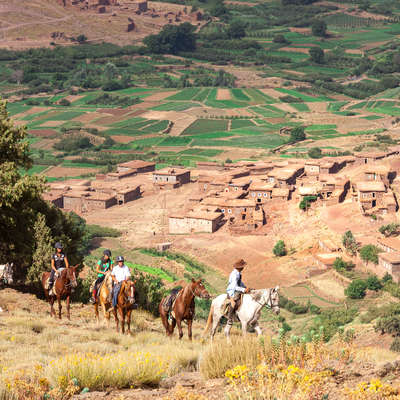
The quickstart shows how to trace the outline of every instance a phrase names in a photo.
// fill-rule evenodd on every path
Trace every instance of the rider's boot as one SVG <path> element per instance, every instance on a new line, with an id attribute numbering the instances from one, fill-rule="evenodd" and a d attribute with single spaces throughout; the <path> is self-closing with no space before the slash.
<path id="1" fill-rule="evenodd" d="M 92 296 L 89 301 L 91 302 L 89 303 L 95 304 L 96 302 L 96 290 L 93 290 Z"/>

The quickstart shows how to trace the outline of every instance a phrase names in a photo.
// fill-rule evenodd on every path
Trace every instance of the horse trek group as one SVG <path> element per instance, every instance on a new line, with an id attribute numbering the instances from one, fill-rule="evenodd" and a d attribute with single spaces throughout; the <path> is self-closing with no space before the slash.
<path id="1" fill-rule="evenodd" d="M 227 323 L 224 334 L 228 337 L 235 319 L 241 323 L 243 335 L 251 326 L 259 336 L 262 332 L 258 322 L 263 307 L 271 309 L 275 314 L 279 314 L 279 286 L 267 289 L 250 289 L 242 282 L 242 272 L 247 263 L 242 259 L 233 264 L 233 269 L 229 277 L 226 293 L 220 295 L 213 299 L 208 317 L 205 333 L 211 330 L 210 335 L 212 339 L 223 316 L 227 317 Z M 90 302 L 94 305 L 97 322 L 99 323 L 99 306 L 101 306 L 109 327 L 111 313 L 113 313 L 118 333 L 120 323 L 122 333 L 125 333 L 125 322 L 127 326 L 127 333 L 130 333 L 131 311 L 137 308 L 136 297 L 135 281 L 131 279 L 131 272 L 124 262 L 124 257 L 118 255 L 115 266 L 112 260 L 110 250 L 104 250 L 102 258 L 98 261 L 96 266 L 97 278 L 90 287 L 91 297 Z M 179 339 L 183 337 L 182 320 L 187 323 L 189 340 L 192 340 L 192 325 L 195 314 L 195 297 L 210 299 L 210 295 L 204 286 L 202 280 L 193 280 L 181 289 L 173 289 L 169 295 L 162 299 L 159 305 L 159 312 L 167 336 L 171 336 L 177 326 L 179 333 Z M 57 315 L 54 309 L 54 301 L 58 302 L 58 316 L 61 320 L 61 300 L 66 298 L 67 318 L 70 319 L 70 297 L 73 291 L 77 287 L 76 270 L 78 266 L 70 266 L 67 257 L 63 251 L 62 243 L 57 242 L 55 246 L 55 252 L 51 258 L 51 272 L 44 272 L 42 276 L 42 284 L 46 298 L 50 304 L 52 317 Z M 12 280 L 12 274 L 7 279 Z M 0 281 L 2 276 L 0 267 Z"/>

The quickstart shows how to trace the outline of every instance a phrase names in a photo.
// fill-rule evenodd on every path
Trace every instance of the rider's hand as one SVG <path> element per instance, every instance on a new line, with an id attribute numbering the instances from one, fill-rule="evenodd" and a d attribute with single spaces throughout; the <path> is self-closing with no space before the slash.
<path id="1" fill-rule="evenodd" d="M 250 288 L 246 288 L 245 290 L 245 294 L 248 294 L 249 293 L 251 289 Z"/>

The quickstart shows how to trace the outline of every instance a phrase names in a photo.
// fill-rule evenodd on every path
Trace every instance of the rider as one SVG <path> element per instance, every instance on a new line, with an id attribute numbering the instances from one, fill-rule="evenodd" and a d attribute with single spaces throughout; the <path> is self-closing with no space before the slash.
<path id="1" fill-rule="evenodd" d="M 103 256 L 97 263 L 96 268 L 97 276 L 98 276 L 94 284 L 92 295 L 90 302 L 94 304 L 96 300 L 97 291 L 101 284 L 105 278 L 105 274 L 109 271 L 112 270 L 113 265 L 113 261 L 111 259 L 111 251 L 109 250 L 104 250 L 103 255 Z"/>
<path id="2" fill-rule="evenodd" d="M 130 280 L 131 276 L 131 273 L 128 267 L 124 263 L 124 256 L 117 256 L 117 264 L 112 270 L 111 274 L 114 284 L 113 288 L 112 303 L 113 307 L 116 307 L 117 303 L 118 294 L 121 287 L 122 282 L 125 281 Z"/>
<path id="3" fill-rule="evenodd" d="M 249 293 L 250 289 L 246 287 L 242 281 L 242 274 L 243 269 L 247 263 L 242 259 L 233 264 L 233 268 L 234 268 L 229 277 L 229 283 L 227 289 L 227 296 L 230 301 L 227 324 L 231 325 L 233 324 L 233 320 L 238 301 L 243 293 Z"/>
<path id="4" fill-rule="evenodd" d="M 56 250 L 55 254 L 52 255 L 51 262 L 51 272 L 49 282 L 49 291 L 51 290 L 54 284 L 55 279 L 55 275 L 58 270 L 62 268 L 69 268 L 69 264 L 68 260 L 66 256 L 63 252 L 63 247 L 61 243 L 57 242 L 54 246 Z"/>

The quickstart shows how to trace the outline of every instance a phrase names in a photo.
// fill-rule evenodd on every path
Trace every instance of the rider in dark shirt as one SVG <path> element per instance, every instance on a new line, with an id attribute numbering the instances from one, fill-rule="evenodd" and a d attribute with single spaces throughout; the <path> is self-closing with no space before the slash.
<path id="1" fill-rule="evenodd" d="M 49 291 L 53 287 L 55 278 L 55 274 L 59 269 L 64 268 L 69 268 L 69 264 L 68 260 L 66 256 L 63 252 L 63 247 L 61 243 L 57 242 L 55 245 L 56 253 L 53 254 L 51 260 L 51 272 L 49 282 Z"/>

